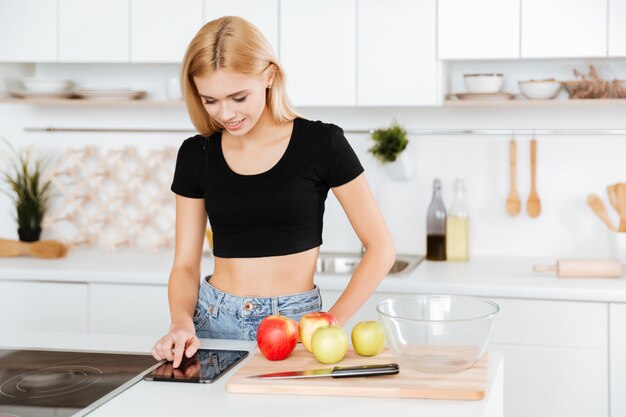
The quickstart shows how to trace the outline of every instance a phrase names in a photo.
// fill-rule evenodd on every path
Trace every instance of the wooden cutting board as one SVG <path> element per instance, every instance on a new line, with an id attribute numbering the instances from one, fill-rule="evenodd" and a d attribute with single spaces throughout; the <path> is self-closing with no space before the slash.
<path id="1" fill-rule="evenodd" d="M 237 372 L 228 379 L 226 386 L 227 392 L 240 393 L 317 395 L 442 399 L 467 400 L 480 400 L 484 398 L 488 380 L 487 357 L 486 353 L 471 369 L 453 373 L 428 373 L 420 372 L 401 366 L 399 374 L 371 377 L 339 378 L 318 378 L 267 380 L 246 377 L 253 375 L 285 371 L 315 369 L 336 366 L 347 366 L 397 362 L 388 349 L 373 357 L 361 357 L 351 348 L 342 361 L 334 365 L 325 365 L 320 363 L 299 344 L 291 355 L 284 361 L 270 361 L 264 358 L 260 352 L 255 353 Z"/>

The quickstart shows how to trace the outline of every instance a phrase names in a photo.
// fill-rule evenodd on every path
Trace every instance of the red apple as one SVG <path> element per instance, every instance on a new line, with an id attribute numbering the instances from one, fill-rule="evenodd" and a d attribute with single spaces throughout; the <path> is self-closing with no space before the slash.
<path id="1" fill-rule="evenodd" d="M 337 325 L 337 320 L 332 314 L 325 312 L 313 312 L 305 315 L 300 319 L 298 326 L 300 340 L 305 349 L 309 352 L 312 352 L 312 344 L 311 342 L 313 333 L 320 327 L 324 326 Z"/>
<path id="2" fill-rule="evenodd" d="M 262 354 L 269 360 L 282 360 L 288 357 L 295 348 L 298 340 L 298 326 L 297 322 L 285 316 L 277 315 L 271 315 L 264 318 L 259 325 L 257 329 L 257 340 L 258 346 Z"/>

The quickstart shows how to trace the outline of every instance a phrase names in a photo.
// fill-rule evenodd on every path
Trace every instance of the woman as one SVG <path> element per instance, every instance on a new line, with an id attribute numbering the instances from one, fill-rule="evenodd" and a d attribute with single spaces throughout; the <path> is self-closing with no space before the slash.
<path id="1" fill-rule="evenodd" d="M 200 345 L 198 338 L 219 338 L 255 340 L 257 324 L 268 314 L 281 314 L 299 320 L 302 315 L 322 309 L 319 289 L 314 284 L 314 270 L 321 243 L 324 202 L 330 188 L 341 204 L 366 251 L 344 292 L 329 311 L 342 325 L 362 306 L 389 270 L 395 258 L 394 244 L 363 173 L 363 168 L 339 127 L 298 117 L 285 92 L 285 75 L 269 44 L 256 27 L 240 17 L 224 17 L 208 23 L 198 32 L 188 47 L 181 70 L 181 83 L 191 120 L 200 134 L 184 141 L 179 151 L 172 188 L 176 194 L 176 233 L 175 256 L 168 287 L 171 322 L 169 333 L 156 342 L 151 354 L 157 359 L 168 359 L 177 368 L 183 356 L 191 357 Z M 200 280 L 200 262 L 208 213 L 213 233 L 215 263 L 213 275 Z"/>

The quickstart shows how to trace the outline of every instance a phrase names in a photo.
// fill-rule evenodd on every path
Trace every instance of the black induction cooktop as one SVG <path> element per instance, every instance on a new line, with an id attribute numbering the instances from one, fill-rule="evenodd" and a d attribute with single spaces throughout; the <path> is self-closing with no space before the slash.
<path id="1" fill-rule="evenodd" d="M 41 350 L 0 350 L 0 416 L 38 417 L 46 415 L 65 416 L 84 415 L 138 381 L 149 370 L 156 366 L 157 361 L 149 355 Z"/>

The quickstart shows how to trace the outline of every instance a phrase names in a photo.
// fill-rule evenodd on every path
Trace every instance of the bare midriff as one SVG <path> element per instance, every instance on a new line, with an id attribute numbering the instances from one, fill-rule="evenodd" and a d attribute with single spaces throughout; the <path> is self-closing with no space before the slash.
<path id="1" fill-rule="evenodd" d="M 319 251 L 318 247 L 298 253 L 280 256 L 253 258 L 225 258 L 215 257 L 215 265 L 214 272 L 210 280 L 211 285 L 222 291 L 233 295 L 244 296 L 272 297 L 276 296 L 296 294 L 314 289 L 314 278 L 315 266 Z"/>

